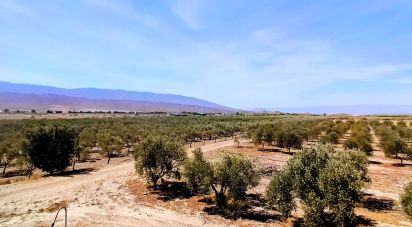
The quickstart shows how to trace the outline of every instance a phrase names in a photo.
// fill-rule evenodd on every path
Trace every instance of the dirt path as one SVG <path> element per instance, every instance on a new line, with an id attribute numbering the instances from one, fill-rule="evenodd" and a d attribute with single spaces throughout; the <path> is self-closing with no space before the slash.
<path id="1" fill-rule="evenodd" d="M 126 180 L 134 175 L 134 163 L 132 157 L 117 165 L 110 165 L 97 171 L 81 175 L 58 177 L 49 177 L 31 181 L 14 183 L 0 186 L 0 226 L 50 226 L 56 211 L 50 212 L 46 211 L 55 203 L 68 202 L 68 217 L 70 226 L 193 226 L 206 225 L 200 214 L 194 215 L 184 214 L 158 207 L 148 207 L 142 204 L 136 204 L 135 199 L 126 188 Z M 206 152 L 233 145 L 233 140 L 203 145 L 202 150 Z M 59 218 L 59 226 L 63 226 L 63 219 Z"/>

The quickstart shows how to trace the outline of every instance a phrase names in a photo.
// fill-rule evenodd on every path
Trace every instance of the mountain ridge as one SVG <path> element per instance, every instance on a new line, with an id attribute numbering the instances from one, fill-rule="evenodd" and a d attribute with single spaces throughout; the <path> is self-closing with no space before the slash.
<path id="1" fill-rule="evenodd" d="M 217 113 L 223 112 L 218 108 L 207 107 L 192 105 L 156 102 L 149 102 L 134 100 L 120 100 L 98 99 L 92 99 L 51 94 L 31 94 L 7 92 L 0 92 L 0 108 L 5 109 L 12 109 L 29 110 L 33 109 L 41 111 L 52 110 L 57 110 L 66 112 L 71 111 L 123 111 L 127 112 L 131 111 L 136 112 L 194 112 Z"/>
<path id="2" fill-rule="evenodd" d="M 85 88 L 77 88 L 71 89 L 40 85 L 28 84 L 23 84 L 0 81 L 0 91 L 3 92 L 22 93 L 27 94 L 51 94 L 92 99 L 126 100 L 169 103 L 200 106 L 223 109 L 229 111 L 234 109 L 211 102 L 193 97 L 173 94 L 165 94 L 149 92 L 130 91 L 126 90 L 118 89 Z"/>
<path id="3" fill-rule="evenodd" d="M 150 92 L 129 91 L 120 89 L 80 88 L 70 89 L 39 85 L 11 83 L 10 82 L 0 81 L 0 89 L 1 97 L 0 108 L 22 108 L 35 109 L 41 107 L 41 109 L 59 106 L 64 109 L 76 110 L 76 102 L 81 103 L 82 110 L 113 110 L 150 112 L 154 111 L 175 112 L 189 111 L 196 112 L 234 112 L 234 109 L 204 100 L 187 96 L 171 94 L 161 94 Z"/>

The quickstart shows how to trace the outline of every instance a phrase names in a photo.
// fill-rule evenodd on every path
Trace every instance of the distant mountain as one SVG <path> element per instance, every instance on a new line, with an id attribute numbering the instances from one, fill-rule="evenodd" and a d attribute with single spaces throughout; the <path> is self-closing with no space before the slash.
<path id="1" fill-rule="evenodd" d="M 68 89 L 37 85 L 23 84 L 18 84 L 0 81 L 0 108 L 12 108 L 14 107 L 34 109 L 39 108 L 52 108 L 52 106 L 59 106 L 66 109 L 82 109 L 136 111 L 164 111 L 168 112 L 179 111 L 218 112 L 232 112 L 236 110 L 203 100 L 195 98 L 171 94 L 160 94 L 145 92 L 89 88 Z"/>
<path id="2" fill-rule="evenodd" d="M 383 105 L 353 105 L 331 106 L 304 107 L 296 108 L 277 108 L 273 110 L 291 113 L 302 113 L 323 114 L 323 113 L 330 114 L 338 114 L 343 113 L 341 114 L 362 115 L 375 115 L 382 114 L 380 115 L 412 114 L 412 105 L 387 105 L 381 104 Z"/>

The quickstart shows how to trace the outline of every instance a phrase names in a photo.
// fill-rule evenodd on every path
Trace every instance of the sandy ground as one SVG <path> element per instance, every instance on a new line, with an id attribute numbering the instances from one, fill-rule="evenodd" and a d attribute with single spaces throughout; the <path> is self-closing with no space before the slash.
<path id="1" fill-rule="evenodd" d="M 0 186 L 0 226 L 50 226 L 56 213 L 52 207 L 62 203 L 68 203 L 68 217 L 70 226 L 198 226 L 206 224 L 199 214 L 191 215 L 174 211 L 160 207 L 151 207 L 135 202 L 135 198 L 126 187 L 126 180 L 134 176 L 134 162 L 132 158 L 126 158 L 123 162 L 105 167 L 99 170 L 81 175 L 61 177 L 48 177 L 35 180 L 14 183 Z M 204 152 L 233 145 L 233 141 L 229 140 L 201 146 Z M 60 216 L 58 226 L 63 226 L 63 215 Z"/>

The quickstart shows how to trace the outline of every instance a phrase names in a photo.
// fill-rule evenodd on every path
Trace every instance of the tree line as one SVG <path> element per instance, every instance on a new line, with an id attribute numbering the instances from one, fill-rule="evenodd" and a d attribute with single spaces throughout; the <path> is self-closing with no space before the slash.
<path id="1" fill-rule="evenodd" d="M 403 160 L 412 158 L 412 148 L 408 145 L 407 141 L 410 141 L 412 136 L 412 129 L 406 126 L 405 122 L 400 122 L 396 125 L 391 121 L 387 121 L 381 122 L 377 121 L 373 121 L 371 124 L 380 140 L 380 144 L 385 156 L 393 158 L 400 159 L 401 165 L 403 164 Z"/>

